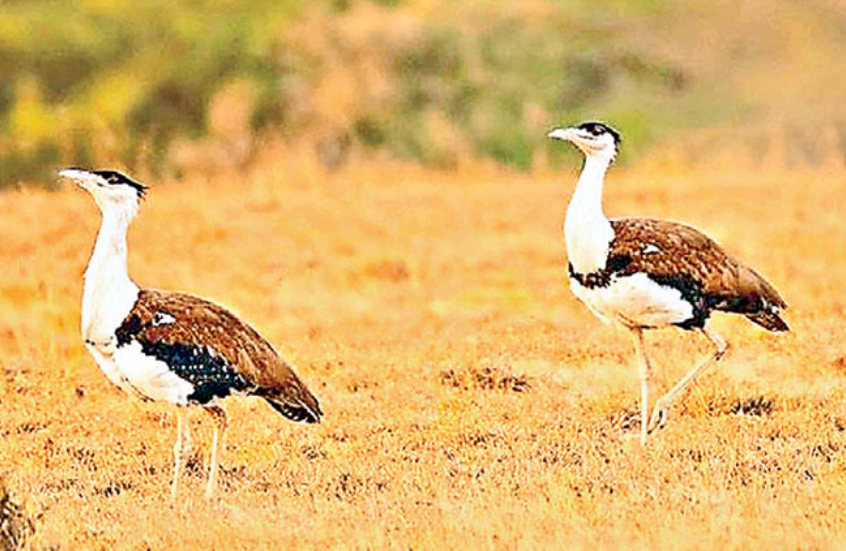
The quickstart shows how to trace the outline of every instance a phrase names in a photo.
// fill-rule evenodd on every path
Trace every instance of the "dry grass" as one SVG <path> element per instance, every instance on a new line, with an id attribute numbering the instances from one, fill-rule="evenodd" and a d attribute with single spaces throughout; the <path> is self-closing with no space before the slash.
<path id="1" fill-rule="evenodd" d="M 0 195 L 0 436 L 0 476 L 38 519 L 35 546 L 54 549 L 662 549 L 837 548 L 846 544 L 846 526 L 840 507 L 846 497 L 846 350 L 843 333 L 846 230 L 840 209 L 846 197 L 843 172 L 680 171 L 672 177 L 639 169 L 612 173 L 605 207 L 610 214 L 638 213 L 686 220 L 704 229 L 771 278 L 792 305 L 787 317 L 795 332 L 782 337 L 765 334 L 744 320 L 718 316 L 713 325 L 735 345 L 730 355 L 672 411 L 669 425 L 644 449 L 628 436 L 636 433 L 637 384 L 629 338 L 600 324 L 567 291 L 561 222 L 575 174 L 516 175 L 476 167 L 445 175 L 389 165 L 355 167 L 329 176 L 290 160 L 251 174 L 154 187 L 130 235 L 130 271 L 142 285 L 189 290 L 229 306 L 260 329 L 298 368 L 325 406 L 325 423 L 315 427 L 293 426 L 255 400 L 230 401 L 231 428 L 217 503 L 203 501 L 204 464 L 211 422 L 199 411 L 192 416 L 194 456 L 175 506 L 167 501 L 174 423 L 167 407 L 135 403 L 110 386 L 82 347 L 78 326 L 81 277 L 98 226 L 96 208 L 83 193 L 22 191 Z M 704 343 L 677 331 L 650 336 L 665 386 L 705 352 Z"/>

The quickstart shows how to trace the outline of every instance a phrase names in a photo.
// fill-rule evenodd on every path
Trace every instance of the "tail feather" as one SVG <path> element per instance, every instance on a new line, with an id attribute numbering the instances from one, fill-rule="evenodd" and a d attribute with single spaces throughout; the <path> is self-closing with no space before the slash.
<path id="1" fill-rule="evenodd" d="M 761 326 L 770 331 L 777 332 L 783 332 L 790 331 L 789 327 L 783 319 L 779 316 L 777 312 L 769 311 L 760 311 L 746 315 L 749 320 Z"/>
<path id="2" fill-rule="evenodd" d="M 303 423 L 319 423 L 323 414 L 318 400 L 295 373 L 293 366 L 280 357 L 274 355 L 274 362 L 263 380 L 259 381 L 252 394 L 265 399 L 272 408 L 291 421 Z"/>
<path id="3" fill-rule="evenodd" d="M 787 309 L 787 304 L 773 285 L 769 283 L 766 279 L 749 267 L 741 265 L 736 288 L 738 295 L 729 300 L 724 302 L 722 309 L 744 315 L 751 321 L 770 331 L 778 332 L 790 330 L 788 325 L 780 316 L 781 310 Z"/>
<path id="4" fill-rule="evenodd" d="M 274 409 L 286 418 L 294 422 L 307 423 L 319 423 L 323 413 L 320 408 L 318 401 L 313 395 L 309 395 L 309 404 L 299 398 L 287 399 L 283 397 L 264 397 L 268 404 Z"/>
<path id="5" fill-rule="evenodd" d="M 780 316 L 781 310 L 787 307 L 780 299 L 778 303 L 770 302 L 766 299 L 759 296 L 747 297 L 742 296 L 726 300 L 722 300 L 715 305 L 716 309 L 724 311 L 743 315 L 749 320 L 770 331 L 777 332 L 790 331 L 789 327 L 786 323 Z"/>

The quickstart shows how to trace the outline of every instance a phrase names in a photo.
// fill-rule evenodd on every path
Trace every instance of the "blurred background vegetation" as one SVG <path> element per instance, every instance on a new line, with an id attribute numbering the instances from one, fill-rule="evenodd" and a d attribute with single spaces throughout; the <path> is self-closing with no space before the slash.
<path id="1" fill-rule="evenodd" d="M 817 163 L 846 151 L 846 79 L 841 78 L 846 54 L 846 6 L 839 0 L 744 0 L 577 0 L 467 1 L 433 0 L 145 0 L 0 0 L 0 187 L 26 182 L 52 183 L 57 166 L 74 165 L 120 166 L 147 174 L 178 176 L 186 171 L 249 166 L 259 149 L 273 143 L 297 144 L 331 170 L 357 155 L 397 158 L 448 169 L 470 159 L 487 159 L 521 171 L 557 164 L 560 148 L 549 148 L 544 135 L 554 125 L 598 117 L 622 128 L 626 142 L 623 161 L 670 149 L 690 162 L 740 148 L 762 163 L 774 150 L 789 163 Z"/>

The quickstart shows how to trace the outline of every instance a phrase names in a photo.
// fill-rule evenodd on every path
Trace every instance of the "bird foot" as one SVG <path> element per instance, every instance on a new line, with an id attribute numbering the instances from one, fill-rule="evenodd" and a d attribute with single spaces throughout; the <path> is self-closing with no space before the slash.
<path id="1" fill-rule="evenodd" d="M 651 416 L 647 429 L 647 434 L 651 434 L 657 430 L 663 429 L 668 419 L 668 409 L 660 405 L 656 405 Z"/>

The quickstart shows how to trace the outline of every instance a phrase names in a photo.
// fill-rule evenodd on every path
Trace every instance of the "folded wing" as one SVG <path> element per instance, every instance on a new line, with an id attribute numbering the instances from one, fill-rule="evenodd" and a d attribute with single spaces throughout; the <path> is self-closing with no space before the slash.
<path id="1" fill-rule="evenodd" d="M 165 362 L 174 373 L 194 386 L 194 392 L 188 397 L 189 401 L 203 404 L 234 392 L 260 396 L 287 418 L 300 422 L 318 422 L 322 414 L 318 401 L 300 380 L 292 368 L 258 332 L 224 308 L 209 301 L 188 294 L 151 290 L 142 290 L 134 307 L 116 333 L 119 347 L 135 341 L 140 344 L 144 353 Z"/>

